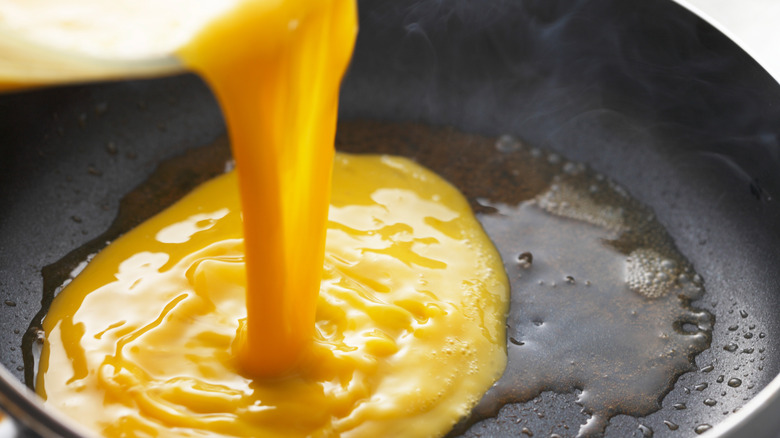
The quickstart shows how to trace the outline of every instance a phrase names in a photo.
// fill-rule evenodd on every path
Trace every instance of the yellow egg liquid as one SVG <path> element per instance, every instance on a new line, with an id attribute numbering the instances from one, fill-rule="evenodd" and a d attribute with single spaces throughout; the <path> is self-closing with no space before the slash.
<path id="1" fill-rule="evenodd" d="M 398 158 L 338 156 L 330 201 L 339 84 L 353 49 L 357 20 L 354 0 L 246 1 L 211 23 L 177 54 L 209 83 L 223 109 L 238 170 L 218 178 L 108 246 L 54 301 L 43 324 L 46 335 L 36 386 L 48 404 L 105 436 L 434 436 L 446 434 L 501 374 L 506 362 L 504 324 L 509 291 L 501 260 L 460 194 L 443 180 L 408 160 Z"/>
<path id="2" fill-rule="evenodd" d="M 43 324 L 47 335 L 36 385 L 49 406 L 62 411 L 105 436 L 432 436 L 443 435 L 499 377 L 506 363 L 504 317 L 507 305 L 507 281 L 498 255 L 460 193 L 439 177 L 405 158 L 338 154 L 335 163 L 325 254 L 312 340 L 303 351 L 298 372 L 279 379 L 251 379 L 235 363 L 236 335 L 247 317 L 245 245 L 235 171 L 216 178 L 108 246 L 56 298 Z M 255 352 L 262 359 L 274 352 L 262 349 Z"/>

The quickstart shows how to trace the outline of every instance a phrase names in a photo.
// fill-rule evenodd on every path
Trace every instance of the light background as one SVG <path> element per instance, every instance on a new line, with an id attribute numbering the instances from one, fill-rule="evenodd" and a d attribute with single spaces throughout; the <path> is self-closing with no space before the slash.
<path id="1" fill-rule="evenodd" d="M 780 82 L 780 0 L 675 0 L 708 21 L 738 44 L 764 67 L 774 78 Z"/>

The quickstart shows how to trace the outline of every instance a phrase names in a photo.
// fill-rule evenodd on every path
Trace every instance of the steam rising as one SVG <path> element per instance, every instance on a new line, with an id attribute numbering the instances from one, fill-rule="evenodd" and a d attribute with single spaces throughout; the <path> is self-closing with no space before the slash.
<path id="1" fill-rule="evenodd" d="M 698 167 L 716 171 L 753 194 L 754 198 L 766 204 L 780 189 L 773 181 L 780 143 L 776 126 L 768 121 L 780 119 L 780 87 L 729 40 L 687 10 L 667 0 L 633 1 L 595 0 L 490 0 L 478 2 L 463 0 L 400 1 L 365 0 L 361 2 L 361 32 L 342 98 L 344 117 L 401 119 L 456 126 L 464 130 L 496 135 L 510 131 L 537 145 L 551 144 L 551 136 L 569 135 L 574 127 L 568 123 L 590 112 L 612 112 L 648 131 L 650 137 L 672 140 L 660 148 L 695 162 Z M 776 206 L 771 214 L 780 217 Z M 573 151 L 571 158 L 583 158 Z"/>

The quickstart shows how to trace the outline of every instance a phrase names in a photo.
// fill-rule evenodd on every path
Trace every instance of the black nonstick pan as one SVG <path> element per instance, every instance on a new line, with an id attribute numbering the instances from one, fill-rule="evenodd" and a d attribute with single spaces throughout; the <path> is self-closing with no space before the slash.
<path id="1" fill-rule="evenodd" d="M 606 427 L 605 436 L 780 436 L 780 380 L 780 205 L 780 86 L 740 48 L 702 20 L 669 0 L 393 0 L 360 0 L 360 29 L 354 59 L 343 85 L 337 147 L 346 150 L 394 152 L 409 155 L 447 176 L 467 194 L 491 234 L 489 209 L 480 209 L 481 198 L 523 199 L 523 189 L 506 185 L 502 171 L 480 164 L 494 159 L 494 137 L 510 133 L 529 148 L 542 147 L 610 177 L 650 209 L 704 280 L 707 292 L 691 306 L 712 316 L 710 344 L 656 396 L 657 410 L 630 415 L 618 408 Z M 33 385 L 38 324 L 55 290 L 88 255 L 207 178 L 222 172 L 229 154 L 223 121 L 211 94 L 197 77 L 186 75 L 162 79 L 65 87 L 0 96 L 0 363 L 0 406 L 19 419 L 25 435 L 79 436 L 74 430 L 41 407 L 24 387 Z M 574 436 L 590 415 L 578 400 L 583 390 L 575 385 L 568 391 L 543 391 L 523 402 L 506 404 L 497 417 L 452 432 L 466 436 Z M 496 241 L 503 254 L 512 253 Z"/>

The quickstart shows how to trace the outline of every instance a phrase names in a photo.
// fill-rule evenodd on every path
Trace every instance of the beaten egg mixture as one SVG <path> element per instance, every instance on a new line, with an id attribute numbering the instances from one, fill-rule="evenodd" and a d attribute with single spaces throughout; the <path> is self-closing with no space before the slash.
<path id="1" fill-rule="evenodd" d="M 501 374 L 506 363 L 503 317 L 508 285 L 498 256 L 461 195 L 435 174 L 405 159 L 382 156 L 337 155 L 336 159 L 324 265 L 316 310 L 313 341 L 304 348 L 297 372 L 273 379 L 252 379 L 236 361 L 237 335 L 246 321 L 247 269 L 236 174 L 231 172 L 207 183 L 170 208 L 117 240 L 96 256 L 54 302 L 44 322 L 47 338 L 38 376 L 38 391 L 56 408 L 106 436 L 442 436 Z M 273 353 L 259 346 L 252 352 L 262 360 Z"/>
<path id="2" fill-rule="evenodd" d="M 509 295 L 501 260 L 460 194 L 440 178 L 408 160 L 393 157 L 333 155 L 339 83 L 350 57 L 356 31 L 356 12 L 353 0 L 252 0 L 239 3 L 202 28 L 176 55 L 209 83 L 223 108 L 238 169 L 202 186 L 183 200 L 108 246 L 56 298 L 44 322 L 46 337 L 36 387 L 47 403 L 104 436 L 443 436 L 501 374 L 505 364 L 504 318 Z"/>

